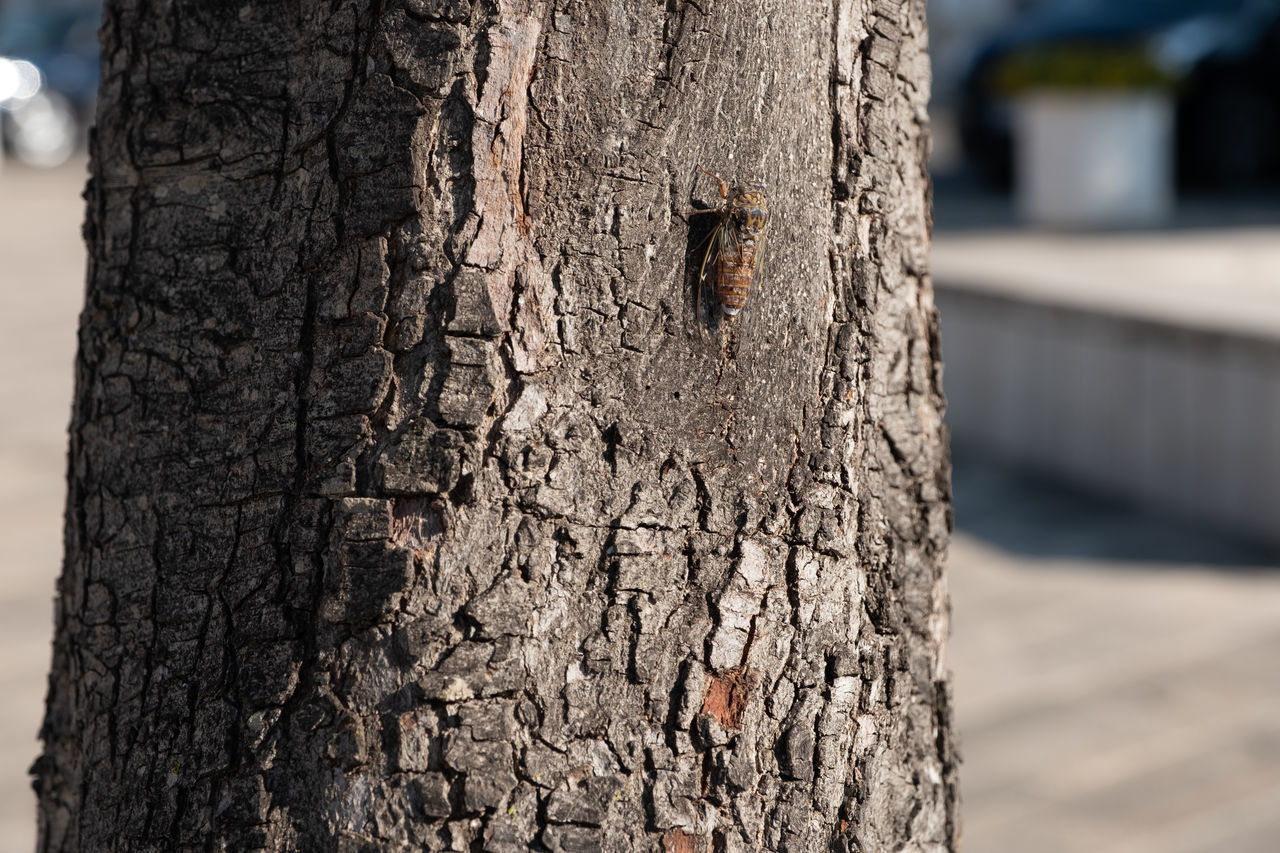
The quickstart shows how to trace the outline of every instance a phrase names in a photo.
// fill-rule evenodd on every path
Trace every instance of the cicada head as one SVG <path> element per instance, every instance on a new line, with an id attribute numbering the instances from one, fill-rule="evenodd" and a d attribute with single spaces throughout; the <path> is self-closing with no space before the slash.
<path id="1" fill-rule="evenodd" d="M 735 188 L 728 205 L 728 214 L 735 230 L 742 239 L 758 240 L 763 234 L 769 218 L 766 192 L 764 186 L 759 184 L 748 184 Z"/>

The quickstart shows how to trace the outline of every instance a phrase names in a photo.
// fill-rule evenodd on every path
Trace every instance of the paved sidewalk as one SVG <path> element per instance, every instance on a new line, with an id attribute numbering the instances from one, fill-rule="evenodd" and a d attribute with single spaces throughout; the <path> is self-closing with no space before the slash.
<path id="1" fill-rule="evenodd" d="M 1272 552 L 1053 486 L 958 452 L 955 479 L 958 527 L 949 565 L 953 605 L 952 663 L 962 756 L 961 786 L 965 851 L 994 853 L 1274 853 L 1280 843 L 1280 561 Z"/>
<path id="2" fill-rule="evenodd" d="M 1265 553 L 1062 492 L 961 456 L 956 481 L 959 527 L 951 558 L 954 638 L 951 649 L 962 750 L 964 849 L 973 853 L 1242 853 L 1274 851 L 1280 823 L 1280 574 L 1248 568 L 1268 564 Z M 34 801 L 25 773 L 35 754 L 51 628 L 51 597 L 60 559 L 65 437 L 71 391 L 76 319 L 83 291 L 83 256 L 79 241 L 81 168 L 38 175 L 11 167 L 0 173 L 0 692 L 0 853 L 32 850 Z"/>
<path id="3" fill-rule="evenodd" d="M 80 241 L 85 174 L 82 162 L 47 173 L 31 172 L 8 162 L 0 172 L 0 694 L 5 698 L 0 704 L 0 851 L 27 853 L 35 847 L 34 798 L 25 772 L 35 758 L 50 651 L 54 586 L 60 564 L 67 424 L 69 420 L 77 317 L 83 297 L 84 255 Z"/>
<path id="4" fill-rule="evenodd" d="M 1280 560 L 1274 552 L 1042 481 L 958 451 L 954 485 L 958 530 L 950 561 L 956 706 L 965 761 L 961 775 L 965 849 L 979 853 L 1244 853 L 1280 850 Z M 1211 516 L 1264 536 L 1280 524 L 1270 511 L 1280 386 L 1271 355 L 1280 339 L 1280 203 L 1275 199 L 1183 202 L 1173 228 L 1122 232 L 1050 232 L 1016 227 L 1008 200 L 958 194 L 940 185 L 933 257 L 954 436 L 1104 489 L 1168 505 L 1193 522 Z"/>

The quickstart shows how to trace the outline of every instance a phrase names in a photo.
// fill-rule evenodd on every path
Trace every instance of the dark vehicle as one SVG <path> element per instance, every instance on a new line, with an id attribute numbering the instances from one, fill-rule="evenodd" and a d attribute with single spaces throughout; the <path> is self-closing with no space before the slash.
<path id="1" fill-rule="evenodd" d="M 1177 174 L 1180 185 L 1213 188 L 1233 188 L 1280 182 L 1280 0 L 1050 0 L 1016 18 L 981 49 L 962 84 L 960 131 L 966 157 L 986 182 L 1007 187 L 1012 171 L 1011 117 L 1007 97 L 1000 84 L 1002 70 L 1013 57 L 1080 46 L 1130 50 L 1145 57 L 1171 81 L 1176 105 Z"/>
<path id="2" fill-rule="evenodd" d="M 0 142 L 11 156 L 32 166 L 57 166 L 75 152 L 92 120 L 99 79 L 97 32 L 101 13 L 99 2 L 43 3 L 6 4 L 0 11 Z"/>

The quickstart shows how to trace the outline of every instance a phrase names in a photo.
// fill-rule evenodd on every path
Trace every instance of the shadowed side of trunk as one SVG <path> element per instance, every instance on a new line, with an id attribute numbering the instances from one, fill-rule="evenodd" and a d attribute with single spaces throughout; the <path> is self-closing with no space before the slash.
<path id="1" fill-rule="evenodd" d="M 942 654 L 947 608 L 941 563 L 950 521 L 935 315 L 929 282 L 923 2 L 632 4 L 436 0 L 234 7 L 178 1 L 164 8 L 117 0 L 106 8 L 103 90 L 88 199 L 89 282 L 77 369 L 64 566 L 42 758 L 37 763 L 42 849 L 493 850 L 952 850 L 956 772 Z M 714 204 L 717 188 L 694 183 L 695 164 L 769 189 L 769 244 L 738 322 L 702 324 L 695 309 L 688 194 Z"/>

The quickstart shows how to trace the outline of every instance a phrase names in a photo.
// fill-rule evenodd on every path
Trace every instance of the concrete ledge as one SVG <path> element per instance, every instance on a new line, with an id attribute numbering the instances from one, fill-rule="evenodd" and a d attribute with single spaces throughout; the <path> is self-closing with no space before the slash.
<path id="1" fill-rule="evenodd" d="M 1197 311 L 1172 312 L 1167 302 L 1141 317 L 1138 303 L 1088 305 L 1077 289 L 1072 300 L 1055 298 L 1055 289 L 975 286 L 976 269 L 968 282 L 943 266 L 937 273 L 936 300 L 941 311 L 948 417 L 955 440 L 1080 484 L 1267 541 L 1280 543 L 1280 326 L 1269 312 L 1248 313 L 1239 302 L 1206 318 Z M 1280 302 L 1280 288 L 1265 293 L 1272 312 Z M 1219 290 L 1218 302 L 1232 300 Z"/>
<path id="2" fill-rule="evenodd" d="M 1280 339 L 1280 227 L 1254 224 L 1227 228 L 1194 227 L 1155 231 L 1115 232 L 1045 232 L 1003 227 L 971 232 L 943 232 L 936 235 L 931 258 L 936 280 L 948 288 L 996 294 L 1138 320 L 1149 320 L 1194 330 L 1217 331 Z"/>

